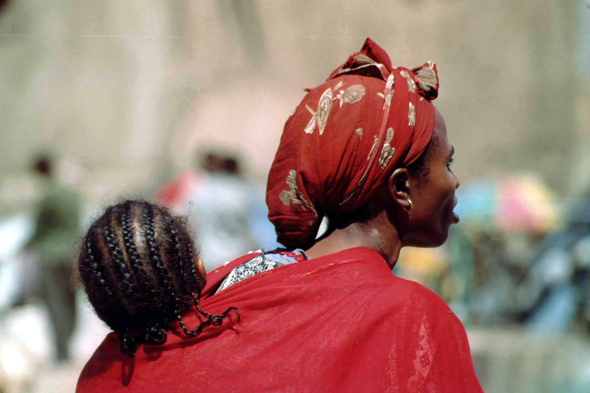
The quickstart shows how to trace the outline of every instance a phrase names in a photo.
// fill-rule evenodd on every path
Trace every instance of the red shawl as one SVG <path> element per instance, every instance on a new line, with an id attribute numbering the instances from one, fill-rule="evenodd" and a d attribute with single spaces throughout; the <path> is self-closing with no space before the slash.
<path id="1" fill-rule="evenodd" d="M 242 318 L 237 324 L 234 317 L 219 327 L 209 327 L 197 338 L 186 338 L 175 324 L 164 346 L 143 345 L 133 359 L 121 354 L 116 336 L 109 334 L 87 364 L 80 377 L 77 392 L 143 392 L 391 392 L 406 393 L 435 392 L 440 393 L 483 392 L 474 372 L 468 341 L 463 326 L 455 315 L 437 295 L 420 285 L 394 276 L 383 259 L 374 251 L 364 248 L 355 248 L 331 255 L 279 267 L 246 279 L 213 296 L 215 288 L 232 269 L 255 255 L 246 255 L 210 273 L 202 304 L 203 309 L 211 313 L 221 312 L 230 306 L 240 307 Z M 197 317 L 192 313 L 184 318 L 190 328 L 197 325 Z"/>

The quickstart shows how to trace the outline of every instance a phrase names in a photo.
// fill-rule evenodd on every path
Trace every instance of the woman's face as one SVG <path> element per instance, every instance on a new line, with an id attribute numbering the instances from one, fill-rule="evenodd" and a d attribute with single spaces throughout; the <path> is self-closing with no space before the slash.
<path id="1" fill-rule="evenodd" d="M 435 124 L 433 136 L 433 142 L 429 148 L 431 149 L 426 165 L 427 175 L 425 179 L 420 179 L 415 176 L 409 175 L 410 189 L 409 195 L 412 202 L 412 208 L 409 212 L 409 224 L 410 230 L 405 240 L 407 245 L 426 247 L 436 247 L 442 245 L 447 239 L 450 226 L 454 223 L 458 223 L 459 218 L 453 211 L 457 203 L 455 191 L 460 185 L 459 180 L 452 170 L 451 165 L 454 149 L 448 140 L 445 122 L 441 114 L 435 108 Z"/>

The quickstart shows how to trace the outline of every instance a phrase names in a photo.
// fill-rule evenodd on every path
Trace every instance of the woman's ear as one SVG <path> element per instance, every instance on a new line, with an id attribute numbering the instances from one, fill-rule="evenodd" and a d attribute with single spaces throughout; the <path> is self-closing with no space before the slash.
<path id="1" fill-rule="evenodd" d="M 207 277 L 207 275 L 205 267 L 202 259 L 198 257 L 197 257 L 195 261 L 196 266 L 198 271 L 203 278 L 206 283 Z"/>
<path id="2" fill-rule="evenodd" d="M 410 176 L 409 171 L 405 168 L 399 168 L 394 170 L 389 179 L 388 186 L 389 191 L 390 195 L 394 202 L 404 209 L 407 210 L 411 208 L 410 193 Z"/>

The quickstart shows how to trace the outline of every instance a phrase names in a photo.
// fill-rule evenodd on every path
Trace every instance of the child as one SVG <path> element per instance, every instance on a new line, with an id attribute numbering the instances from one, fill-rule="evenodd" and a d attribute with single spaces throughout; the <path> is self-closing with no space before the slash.
<path id="1" fill-rule="evenodd" d="M 221 325 L 223 319 L 233 308 L 239 314 L 239 310 L 234 307 L 229 308 L 219 315 L 210 315 L 199 308 L 200 294 L 206 283 L 206 274 L 202 260 L 197 257 L 192 239 L 183 220 L 174 216 L 165 208 L 143 201 L 129 200 L 108 208 L 104 214 L 93 223 L 84 239 L 78 262 L 79 273 L 90 301 L 97 314 L 118 336 L 122 352 L 132 357 L 141 343 L 160 344 L 166 342 L 169 323 L 177 319 L 185 334 L 193 337 L 199 335 L 204 328 L 210 325 Z M 182 317 L 193 305 L 207 319 L 191 331 L 185 324 Z"/>

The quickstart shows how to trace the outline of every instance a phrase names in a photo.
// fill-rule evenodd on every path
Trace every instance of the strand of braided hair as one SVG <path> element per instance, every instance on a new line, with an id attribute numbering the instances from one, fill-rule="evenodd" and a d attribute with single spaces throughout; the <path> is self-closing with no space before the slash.
<path id="1" fill-rule="evenodd" d="M 215 315 L 207 313 L 200 308 L 200 293 L 205 284 L 203 278 L 197 273 L 195 263 L 190 263 L 190 272 L 186 271 L 185 264 L 179 262 L 185 258 L 183 254 L 181 244 L 189 244 L 188 249 L 189 255 L 197 255 L 191 242 L 186 242 L 186 238 L 182 243 L 180 238 L 183 234 L 174 227 L 174 222 L 168 219 L 167 226 L 172 242 L 172 251 L 171 260 L 177 262 L 170 265 L 174 266 L 178 266 L 180 270 L 178 276 L 183 278 L 184 291 L 192 296 L 197 310 L 202 315 L 206 317 L 206 321 L 199 325 L 195 330 L 191 331 L 187 329 L 179 313 L 177 319 L 183 328 L 184 334 L 195 336 L 199 334 L 203 328 L 211 324 L 217 326 L 221 325 L 223 320 L 231 310 L 236 310 L 238 322 L 241 316 L 239 309 L 235 307 L 230 307 L 221 314 Z"/>
<path id="2" fill-rule="evenodd" d="M 120 205 L 107 210 L 106 216 L 110 225 L 106 225 L 104 229 L 104 237 L 112 263 L 114 273 L 118 275 L 124 297 L 123 298 L 130 315 L 138 315 L 137 308 L 140 307 L 141 298 L 138 287 L 133 280 L 129 267 L 125 260 L 125 256 L 121 248 L 120 243 L 126 244 L 126 234 L 123 230 L 123 226 L 125 221 L 125 212 L 121 213 Z M 140 337 L 132 337 L 129 327 L 125 326 L 117 332 L 121 351 L 131 356 L 134 356 L 136 349 L 144 340 Z M 117 236 L 117 229 L 121 230 L 121 235 Z M 130 259 L 128 253 L 126 259 Z"/>
<path id="3" fill-rule="evenodd" d="M 196 329 L 192 330 L 188 329 L 182 317 L 178 307 L 180 300 L 177 295 L 176 289 L 168 271 L 165 268 L 161 259 L 159 245 L 155 239 L 155 232 L 156 228 L 154 211 L 151 210 L 146 213 L 147 222 L 146 227 L 146 242 L 149 252 L 149 256 L 153 269 L 159 272 L 158 275 L 160 283 L 167 291 L 173 302 L 173 315 L 178 321 L 184 333 L 189 336 L 196 336 L 200 334 L 205 327 L 211 324 L 211 321 L 208 319 L 200 324 Z M 176 230 L 168 226 L 172 239 L 176 234 Z M 179 248 L 173 246 L 173 256 Z M 169 263 L 169 267 L 175 265 L 174 263 Z M 183 261 L 179 257 L 176 261 Z"/>
<path id="4" fill-rule="evenodd" d="M 129 268 L 124 260 L 124 256 L 119 244 L 119 240 L 115 234 L 114 224 L 118 224 L 114 209 L 109 209 L 107 216 L 111 224 L 106 226 L 104 229 L 104 237 L 114 269 L 115 274 L 118 274 L 124 296 L 127 301 L 131 314 L 135 313 L 134 305 L 136 304 L 137 298 L 137 289 L 132 280 Z"/>
<path id="5" fill-rule="evenodd" d="M 167 290 L 170 300 L 172 300 L 172 309 L 167 312 L 172 311 L 173 317 L 177 319 L 184 333 L 189 336 L 195 336 L 201 333 L 202 329 L 208 325 L 207 321 L 201 324 L 194 330 L 188 329 L 179 311 L 178 306 L 180 300 L 177 296 L 176 289 L 168 272 L 162 262 L 160 252 L 159 245 L 156 241 L 155 236 L 156 227 L 155 220 L 155 213 L 153 209 L 149 209 L 145 214 L 146 224 L 145 237 L 152 269 L 157 272 L 160 285 Z M 172 263 L 168 265 L 174 265 Z"/>
<path id="6" fill-rule="evenodd" d="M 92 245 L 99 243 L 97 231 L 91 229 L 83 245 L 82 252 L 82 258 L 86 258 L 90 262 L 80 266 L 82 270 L 83 265 L 89 274 L 85 274 L 81 271 L 82 279 L 86 278 L 86 288 L 90 285 L 100 290 L 92 294 L 95 296 L 89 295 L 91 301 L 95 298 L 100 298 L 105 300 L 101 312 L 110 314 L 109 309 L 112 310 L 124 307 L 127 307 L 115 294 L 107 272 L 103 263 L 104 258 L 104 254 L 100 253 L 98 248 Z M 129 355 L 135 352 L 136 343 L 130 338 L 128 330 L 119 328 L 125 324 L 120 320 L 116 320 L 112 322 L 112 327 L 116 332 L 119 338 L 121 351 Z"/>
<path id="7" fill-rule="evenodd" d="M 121 225 L 124 247 L 132 269 L 135 281 L 142 284 L 136 287 L 139 299 L 160 299 L 163 295 L 161 291 L 156 286 L 146 270 L 142 262 L 142 258 L 138 250 L 134 239 L 135 233 L 132 221 L 135 213 L 132 201 L 126 201 L 124 205 L 124 211 L 121 216 Z M 143 304 L 139 303 L 138 308 L 143 307 L 147 308 L 152 306 L 152 304 Z M 142 324 L 148 324 L 153 321 L 151 317 Z"/>
<path id="8" fill-rule="evenodd" d="M 132 221 L 134 214 L 133 202 L 127 200 L 123 206 L 123 211 L 121 215 L 121 229 L 123 245 L 131 267 L 135 281 L 142 284 L 134 286 L 136 305 L 139 310 L 138 314 L 146 314 L 142 309 L 150 308 L 152 304 L 144 304 L 146 299 L 157 299 L 162 296 L 162 292 L 157 289 L 153 284 L 151 278 L 146 271 L 142 262 L 142 258 L 137 249 L 134 238 L 135 234 Z M 162 328 L 156 318 L 149 316 L 141 320 L 139 324 L 146 326 L 144 333 L 137 336 L 133 343 L 135 347 L 141 343 L 160 344 L 166 342 L 166 332 Z M 120 343 L 130 339 L 128 332 L 119 333 Z"/>
<path id="9" fill-rule="evenodd" d="M 200 292 L 189 291 L 193 297 L 196 308 L 199 313 L 207 318 L 207 319 L 212 321 L 213 325 L 219 325 L 222 323 L 222 319 L 230 312 L 233 310 L 236 311 L 238 321 L 240 320 L 241 314 L 238 308 L 234 307 L 229 308 L 219 315 L 212 315 L 203 311 L 200 307 Z M 202 277 L 197 273 L 195 264 L 190 264 L 190 275 L 188 275 L 196 287 L 203 287 L 204 283 Z M 188 247 L 190 255 L 197 255 L 192 242 L 188 242 Z M 179 241 L 178 238 L 174 239 L 176 245 Z M 184 277 L 188 277 L 185 274 Z"/>
<path id="10" fill-rule="evenodd" d="M 171 309 L 165 311 L 168 313 L 172 312 L 173 317 L 179 321 L 185 334 L 189 335 L 183 320 L 181 319 L 179 309 L 180 299 L 171 276 L 163 263 L 160 252 L 160 245 L 156 240 L 156 236 L 155 209 L 150 208 L 144 213 L 145 225 L 145 230 L 146 244 L 148 251 L 149 259 L 153 270 L 157 275 L 159 285 L 167 291 L 166 295 L 171 305 Z M 157 341 L 163 339 L 165 342 L 165 331 L 160 326 L 156 325 L 148 329 L 145 336 L 146 340 L 153 340 Z M 170 262 L 168 265 L 171 266 Z"/>

